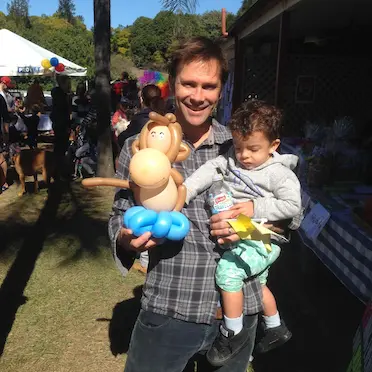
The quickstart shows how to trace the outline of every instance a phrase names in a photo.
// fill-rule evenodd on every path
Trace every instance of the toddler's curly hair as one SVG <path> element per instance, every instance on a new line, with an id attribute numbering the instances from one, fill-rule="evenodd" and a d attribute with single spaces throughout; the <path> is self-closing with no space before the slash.
<path id="1" fill-rule="evenodd" d="M 229 125 L 230 130 L 236 134 L 240 135 L 244 138 L 250 135 L 254 132 L 260 131 L 264 133 L 268 140 L 271 142 L 279 138 L 282 119 L 282 113 L 280 109 L 263 101 L 258 100 L 256 101 L 252 101 L 244 102 L 233 114 L 230 120 Z"/>

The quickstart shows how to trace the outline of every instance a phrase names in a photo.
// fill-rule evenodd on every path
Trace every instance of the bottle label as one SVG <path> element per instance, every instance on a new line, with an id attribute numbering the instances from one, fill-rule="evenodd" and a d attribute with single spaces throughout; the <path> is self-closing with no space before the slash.
<path id="1" fill-rule="evenodd" d="M 214 214 L 230 209 L 233 205 L 233 200 L 230 192 L 226 192 L 228 193 L 222 193 L 215 195 L 211 194 L 210 197 L 210 202 L 213 215 Z"/>

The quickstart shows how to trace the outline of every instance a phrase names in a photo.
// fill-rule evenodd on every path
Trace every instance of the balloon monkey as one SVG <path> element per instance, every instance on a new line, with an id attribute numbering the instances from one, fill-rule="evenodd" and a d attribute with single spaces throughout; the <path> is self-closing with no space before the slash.
<path id="1" fill-rule="evenodd" d="M 189 222 L 185 216 L 179 212 L 185 203 L 186 195 L 186 189 L 183 183 L 184 179 L 180 173 L 172 167 L 172 162 L 180 162 L 186 159 L 190 153 L 189 147 L 182 142 L 182 130 L 180 124 L 176 122 L 176 118 L 173 114 L 161 115 L 151 111 L 149 115 L 150 120 L 143 128 L 138 139 L 133 142 L 132 147 L 133 155 L 129 165 L 130 181 L 113 178 L 89 178 L 82 181 L 83 186 L 87 187 L 102 186 L 113 186 L 132 190 L 136 202 L 139 206 L 130 208 L 124 215 L 124 225 L 131 229 L 135 235 L 139 236 L 147 231 L 151 231 L 152 235 L 157 238 L 165 237 L 171 240 L 182 240 L 189 230 Z"/>

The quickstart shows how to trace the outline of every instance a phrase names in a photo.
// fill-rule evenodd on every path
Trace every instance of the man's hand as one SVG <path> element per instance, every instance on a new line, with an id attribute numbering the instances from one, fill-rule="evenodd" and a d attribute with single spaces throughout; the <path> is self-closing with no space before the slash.
<path id="1" fill-rule="evenodd" d="M 230 225 L 226 220 L 229 219 L 235 218 L 237 215 L 235 210 L 227 210 L 229 211 L 224 211 L 214 215 L 211 217 L 210 222 L 211 235 L 214 236 L 219 237 L 218 242 L 220 244 L 226 244 L 238 241 L 240 240 L 239 236 L 234 231 Z"/>
<path id="2" fill-rule="evenodd" d="M 151 233 L 147 232 L 139 237 L 134 236 L 131 230 L 125 228 L 121 228 L 118 237 L 117 241 L 120 246 L 127 250 L 137 252 L 143 252 L 163 243 L 165 239 L 151 239 Z"/>

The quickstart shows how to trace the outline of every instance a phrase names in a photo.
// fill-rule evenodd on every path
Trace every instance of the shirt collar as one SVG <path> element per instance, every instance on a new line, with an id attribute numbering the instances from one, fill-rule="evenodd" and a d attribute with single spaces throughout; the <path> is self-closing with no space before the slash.
<path id="1" fill-rule="evenodd" d="M 220 145 L 232 139 L 232 135 L 229 129 L 229 128 L 218 123 L 218 121 L 214 119 L 212 119 L 212 127 L 208 137 L 204 143 L 204 144 L 209 145 L 218 144 Z"/>

